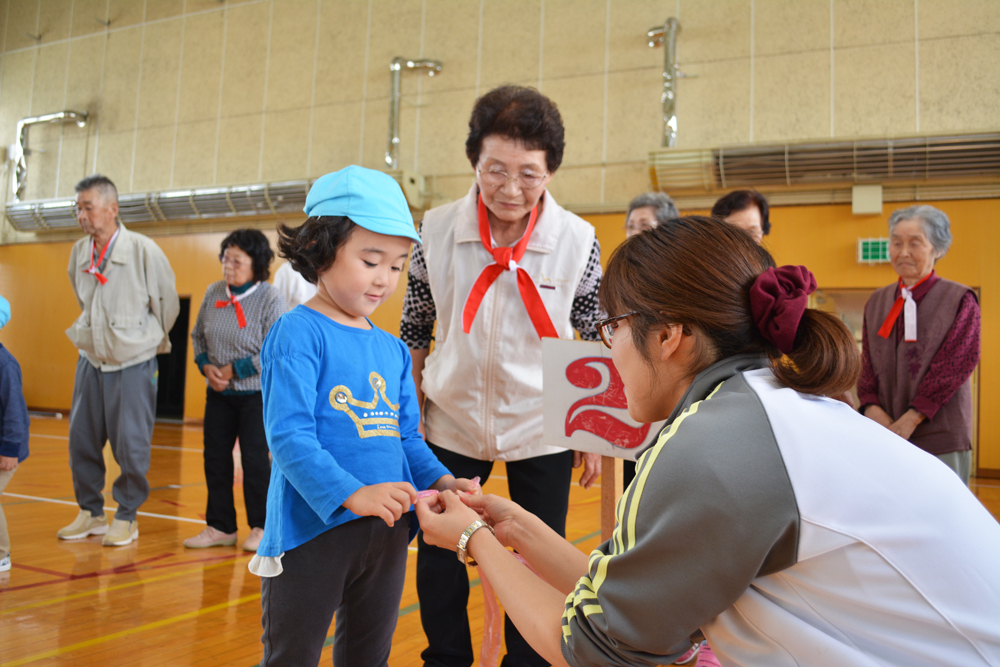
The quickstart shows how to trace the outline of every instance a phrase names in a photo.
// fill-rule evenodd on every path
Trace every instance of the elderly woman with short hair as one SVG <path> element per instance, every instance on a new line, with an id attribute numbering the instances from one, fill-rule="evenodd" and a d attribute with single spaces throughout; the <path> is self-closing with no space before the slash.
<path id="1" fill-rule="evenodd" d="M 971 376 L 980 356 L 980 312 L 976 295 L 969 287 L 939 277 L 934 270 L 935 262 L 946 254 L 952 240 L 947 214 L 927 204 L 893 211 L 888 223 L 890 261 L 900 280 L 875 292 L 866 304 L 863 334 L 863 368 L 857 387 L 862 413 L 945 462 L 968 484 L 971 470 L 972 404 Z"/>
<path id="2" fill-rule="evenodd" d="M 562 120 L 555 104 L 535 89 L 503 85 L 475 101 L 465 150 L 476 178 L 466 197 L 427 212 L 420 227 L 422 244 L 413 246 L 399 337 L 410 347 L 426 439 L 442 463 L 457 477 L 488 479 L 495 461 L 504 461 L 511 498 L 527 506 L 558 534 L 564 534 L 573 464 L 585 465 L 580 484 L 588 488 L 600 474 L 600 456 L 577 453 L 542 442 L 542 337 L 573 338 L 575 329 L 584 340 L 598 340 L 596 322 L 604 316 L 596 299 L 601 276 L 600 248 L 592 225 L 559 206 L 546 187 L 561 164 L 565 142 Z M 421 655 L 426 665 L 470 666 L 474 659 L 467 610 L 470 583 L 466 570 L 451 552 L 419 540 L 416 576 L 421 618 L 429 646 Z M 507 622 L 505 667 L 547 665 Z M 433 332 L 436 347 L 429 352 Z"/>
<path id="3" fill-rule="evenodd" d="M 638 195 L 630 202 L 627 212 L 625 225 L 626 237 L 630 237 L 642 231 L 653 228 L 670 220 L 679 217 L 679 212 L 672 198 L 664 192 L 652 191 Z"/>
<path id="4" fill-rule="evenodd" d="M 228 235 L 221 243 L 219 259 L 222 265 L 223 280 L 211 284 L 207 289 L 191 336 L 197 365 L 208 382 L 204 423 L 204 468 L 208 493 L 205 530 L 183 542 L 186 548 L 200 548 L 235 545 L 237 539 L 237 520 L 233 492 L 234 463 L 233 448 L 239 438 L 243 471 L 243 492 L 250 532 L 242 547 L 246 551 L 255 551 L 263 535 L 270 474 L 270 460 L 264 427 L 260 371 L 260 351 L 268 331 L 286 309 L 282 294 L 267 281 L 274 255 L 266 236 L 256 229 L 239 229 Z"/>

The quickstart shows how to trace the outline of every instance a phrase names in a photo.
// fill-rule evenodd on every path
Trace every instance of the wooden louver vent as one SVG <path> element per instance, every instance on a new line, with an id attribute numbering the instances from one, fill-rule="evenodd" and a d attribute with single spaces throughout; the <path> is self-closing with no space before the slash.
<path id="1" fill-rule="evenodd" d="M 975 135 L 929 137 L 761 146 L 716 149 L 712 151 L 714 181 L 723 188 L 770 185 L 814 185 L 898 181 L 923 181 L 947 178 L 1000 177 L 1000 133 Z"/>

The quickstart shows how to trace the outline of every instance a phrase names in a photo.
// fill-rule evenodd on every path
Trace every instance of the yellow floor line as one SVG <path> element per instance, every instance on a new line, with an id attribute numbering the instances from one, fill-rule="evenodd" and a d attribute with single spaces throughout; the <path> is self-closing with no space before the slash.
<path id="1" fill-rule="evenodd" d="M 142 586 L 191 574 L 198 574 L 210 569 L 233 564 L 232 559 L 170 574 L 134 582 L 105 587 L 101 587 L 91 590 L 14 607 L 6 608 L 0 611 L 0 617 L 8 615 L 25 610 L 73 600 L 94 595 L 128 588 L 136 586 Z M 129 574 L 137 572 L 130 569 Z M 68 579 L 66 583 L 71 583 Z"/>
<path id="2" fill-rule="evenodd" d="M 89 640 L 4 663 L 4 667 L 14 667 L 65 654 L 78 650 L 135 634 L 197 617 L 201 615 L 259 599 L 262 596 L 258 593 L 176 616 Z"/>

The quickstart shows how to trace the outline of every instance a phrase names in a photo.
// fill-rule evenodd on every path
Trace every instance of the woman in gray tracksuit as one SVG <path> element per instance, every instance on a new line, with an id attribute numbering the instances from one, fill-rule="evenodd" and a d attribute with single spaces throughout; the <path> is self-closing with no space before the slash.
<path id="1" fill-rule="evenodd" d="M 1000 665 L 1000 572 L 994 557 L 1000 550 L 1000 526 L 943 463 L 829 396 L 848 390 L 857 378 L 861 362 L 852 335 L 836 317 L 805 307 L 816 281 L 805 267 L 773 267 L 769 255 L 742 230 L 708 218 L 683 218 L 626 241 L 610 260 L 601 292 L 602 307 L 613 317 L 599 324 L 623 380 L 631 417 L 641 422 L 668 421 L 659 439 L 639 456 L 636 478 L 618 504 L 614 537 L 586 556 L 515 504 L 494 496 L 459 498 L 449 493 L 417 505 L 425 540 L 475 559 L 498 593 L 501 604 L 532 646 L 555 665 L 666 665 L 689 646 L 688 636 L 701 627 L 723 665 Z M 514 559 L 505 547 L 510 545 L 536 569 L 547 585 Z"/>

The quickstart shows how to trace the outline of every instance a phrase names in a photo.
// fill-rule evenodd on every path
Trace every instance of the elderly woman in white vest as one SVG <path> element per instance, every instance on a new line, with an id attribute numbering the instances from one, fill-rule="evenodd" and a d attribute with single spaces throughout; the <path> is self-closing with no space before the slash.
<path id="1" fill-rule="evenodd" d="M 400 332 L 410 349 L 426 439 L 439 459 L 455 476 L 488 480 L 494 461 L 505 461 L 511 498 L 537 515 L 558 534 L 564 535 L 572 467 L 584 465 L 580 484 L 588 488 L 600 475 L 600 457 L 545 445 L 542 440 L 542 337 L 574 338 L 574 329 L 586 340 L 600 339 L 594 323 L 603 316 L 596 299 L 601 277 L 600 250 L 593 226 L 559 206 L 546 188 L 562 161 L 565 132 L 557 106 L 535 89 L 505 85 L 482 96 L 474 106 L 465 150 L 477 177 L 466 197 L 426 213 L 420 229 L 422 244 L 413 248 Z M 422 623 L 430 645 L 422 654 L 426 665 L 472 665 L 473 653 L 466 608 L 469 592 L 468 574 L 452 553 L 419 540 L 417 583 Z M 548 664 L 529 647 L 508 619 L 506 625 L 507 667 Z M 434 352 L 429 349 L 436 320 Z"/>
<path id="2" fill-rule="evenodd" d="M 980 356 L 980 311 L 975 293 L 966 286 L 939 277 L 934 270 L 935 262 L 946 254 L 952 240 L 947 214 L 927 204 L 894 211 L 889 220 L 889 258 L 900 280 L 875 292 L 866 304 L 863 337 L 863 368 L 857 387 L 862 413 L 945 462 L 968 484 L 971 468 L 972 407 L 971 376 Z"/>

